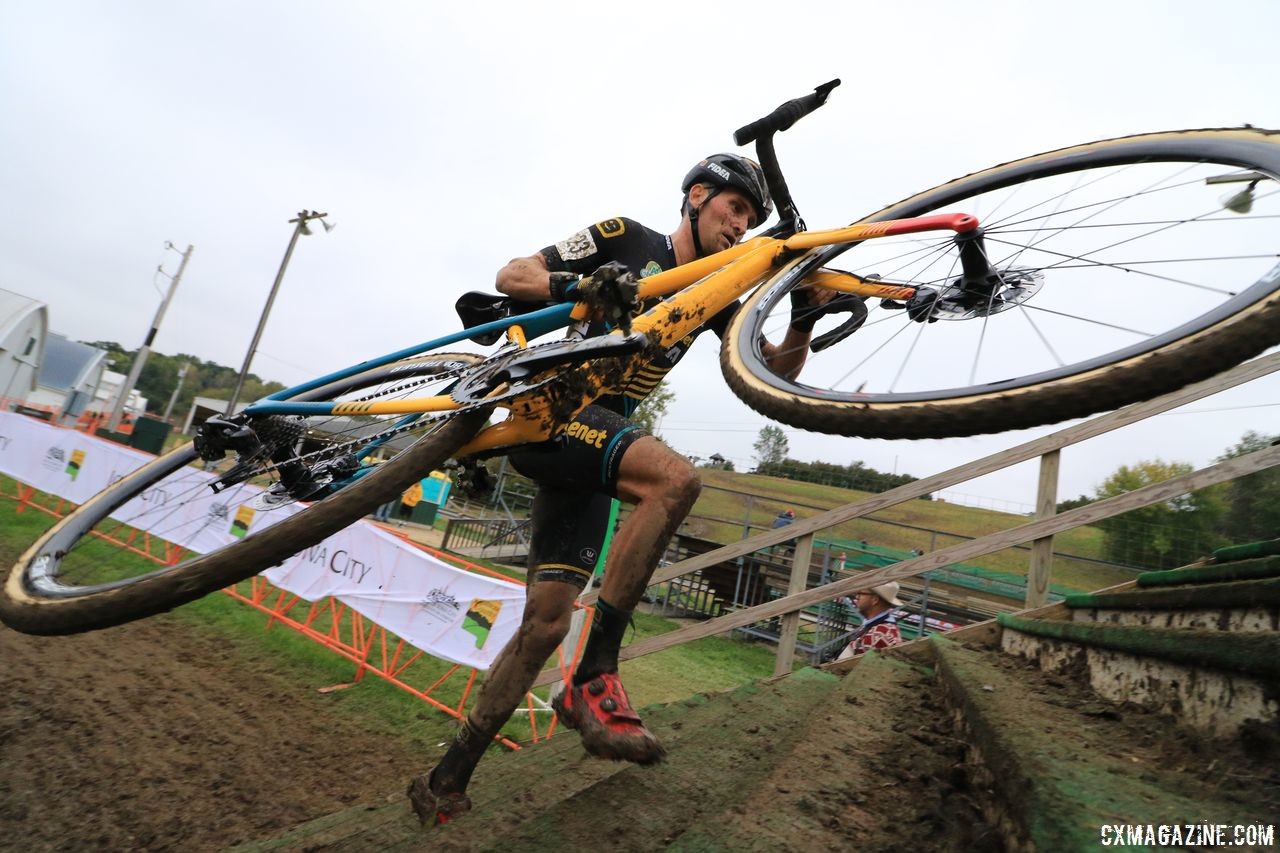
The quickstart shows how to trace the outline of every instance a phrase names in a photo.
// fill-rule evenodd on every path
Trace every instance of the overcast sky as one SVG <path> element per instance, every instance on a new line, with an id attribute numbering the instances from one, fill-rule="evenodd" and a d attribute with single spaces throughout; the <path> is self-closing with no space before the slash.
<path id="1" fill-rule="evenodd" d="M 424 2 L 47 2 L 0 6 L 0 286 L 47 302 L 53 329 L 76 339 L 140 345 L 160 300 L 159 264 L 172 275 L 181 259 L 164 244 L 196 249 L 153 348 L 239 366 L 292 230 L 287 221 L 304 208 L 327 211 L 338 229 L 304 239 L 298 246 L 253 368 L 262 377 L 291 383 L 456 329 L 452 302 L 464 289 L 490 290 L 498 267 L 608 216 L 627 215 L 665 232 L 678 224 L 679 180 L 696 158 L 732 147 L 731 130 L 836 76 L 845 81 L 826 107 L 778 139 L 779 155 L 809 226 L 839 226 L 921 189 L 997 162 L 1084 141 L 1144 131 L 1243 124 L 1280 128 L 1280 59 L 1266 34 L 1280 26 L 1280 4 L 1258 0 L 1118 2 L 682 3 L 435 4 Z M 1157 457 L 1205 465 L 1249 430 L 1280 433 L 1280 379 L 1273 377 L 1064 452 L 1061 495 L 1089 494 L 1118 464 Z M 704 457 L 718 451 L 747 469 L 763 419 L 733 398 L 720 376 L 713 336 L 707 336 L 670 379 L 677 398 L 661 432 L 679 450 Z M 793 455 L 925 476 L 1046 432 L 924 442 L 836 439 L 786 428 Z M 1035 466 L 1027 464 L 954 490 L 1016 507 L 1034 502 Z"/>

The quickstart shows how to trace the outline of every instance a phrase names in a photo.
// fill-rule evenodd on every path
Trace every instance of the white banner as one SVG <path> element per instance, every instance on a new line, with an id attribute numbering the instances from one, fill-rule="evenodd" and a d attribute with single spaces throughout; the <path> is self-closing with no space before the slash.
<path id="1" fill-rule="evenodd" d="M 455 568 L 363 519 L 262 574 L 275 585 L 309 601 L 331 596 L 433 656 L 478 669 L 487 669 L 519 625 L 526 595 L 521 585 Z M 17 414 L 0 411 L 0 473 L 77 504 L 154 458 L 150 454 Z M 273 525 L 300 510 L 296 505 L 258 513 L 244 504 L 261 490 L 245 484 L 217 494 L 208 487 L 213 475 L 190 466 L 111 513 L 112 517 L 203 554 Z"/>

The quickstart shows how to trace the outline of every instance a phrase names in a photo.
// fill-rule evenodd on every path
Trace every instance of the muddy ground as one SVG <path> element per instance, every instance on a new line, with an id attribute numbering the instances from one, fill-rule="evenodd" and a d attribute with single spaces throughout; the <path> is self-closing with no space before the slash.
<path id="1" fill-rule="evenodd" d="M 232 649 L 215 636 L 194 632 L 169 616 L 77 637 L 34 638 L 0 627 L 0 850 L 218 850 L 239 842 L 271 836 L 293 825 L 356 803 L 382 804 L 401 795 L 407 780 L 418 769 L 414 747 L 386 732 L 372 732 L 343 718 L 315 687 L 293 684 L 267 662 Z"/>

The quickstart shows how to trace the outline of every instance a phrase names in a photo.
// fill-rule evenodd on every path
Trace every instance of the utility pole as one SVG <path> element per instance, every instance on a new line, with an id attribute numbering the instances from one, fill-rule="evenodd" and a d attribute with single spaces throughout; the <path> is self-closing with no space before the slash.
<path id="1" fill-rule="evenodd" d="M 149 353 L 160 324 L 177 288 L 194 248 L 192 244 L 182 254 L 182 260 L 176 273 L 171 279 L 171 284 L 159 307 L 145 340 L 134 358 L 128 377 L 118 393 L 114 408 L 107 427 L 112 432 L 116 431 L 122 418 L 125 405 L 135 386 Z M 172 243 L 168 241 L 165 248 L 177 250 Z"/>
<path id="2" fill-rule="evenodd" d="M 261 315 L 225 413 L 228 417 L 233 415 L 272 307 L 295 246 L 300 235 L 306 236 L 312 233 L 307 224 L 311 219 L 319 219 L 327 232 L 336 226 L 322 220 L 328 214 L 303 209 L 294 219 L 289 220 L 295 227 Z"/>
<path id="3" fill-rule="evenodd" d="M 190 363 L 183 363 L 179 370 L 176 387 L 172 393 L 163 416 L 163 421 L 168 422 L 190 366 Z"/>

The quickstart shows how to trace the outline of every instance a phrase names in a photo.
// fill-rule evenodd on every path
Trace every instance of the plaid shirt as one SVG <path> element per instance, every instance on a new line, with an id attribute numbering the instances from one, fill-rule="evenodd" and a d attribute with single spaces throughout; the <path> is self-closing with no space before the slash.
<path id="1" fill-rule="evenodd" d="M 901 637 L 897 624 L 896 612 L 891 609 L 863 623 L 851 641 L 837 659 L 844 660 L 870 650 L 888 648 L 901 642 Z"/>

